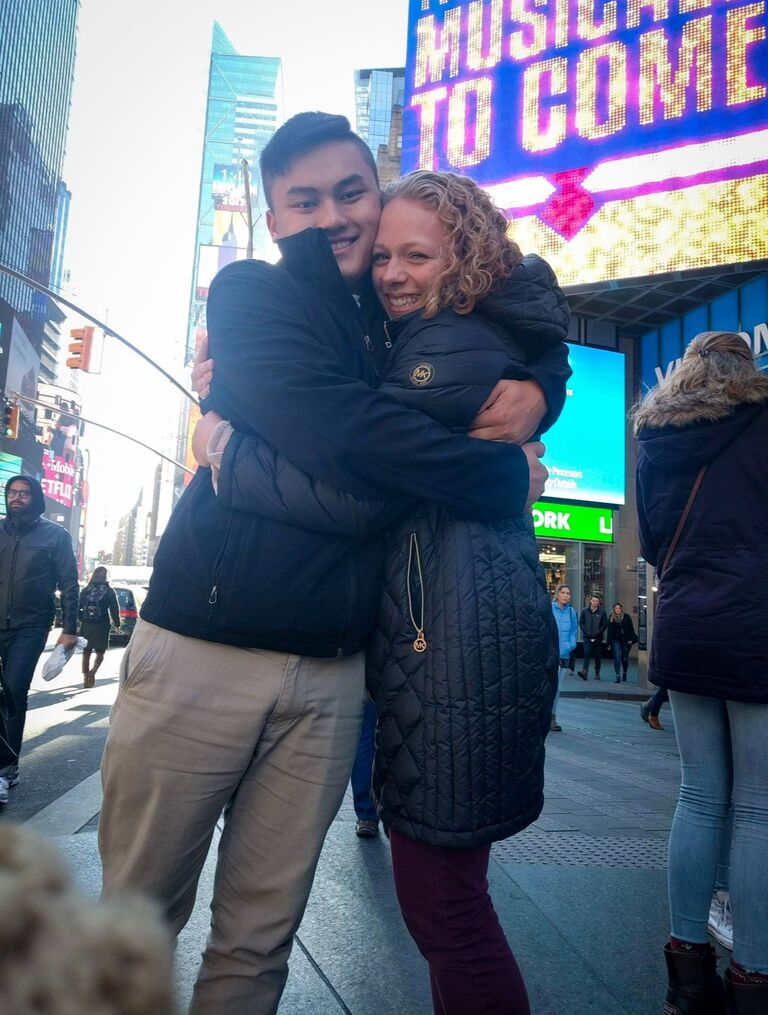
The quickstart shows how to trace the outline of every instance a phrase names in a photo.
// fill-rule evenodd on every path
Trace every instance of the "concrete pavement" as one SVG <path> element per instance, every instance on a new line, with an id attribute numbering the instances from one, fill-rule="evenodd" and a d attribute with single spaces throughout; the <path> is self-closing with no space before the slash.
<path id="1" fill-rule="evenodd" d="M 490 880 L 494 901 L 528 983 L 534 1015 L 659 1015 L 665 987 L 661 947 L 668 931 L 665 880 L 665 846 L 678 786 L 678 762 L 669 708 L 662 710 L 665 732 L 654 732 L 640 720 L 637 701 L 584 698 L 571 695 L 603 691 L 602 685 L 570 678 L 575 683 L 560 705 L 559 718 L 564 730 L 548 738 L 546 805 L 540 820 L 518 836 L 493 846 Z M 354 815 L 349 794 L 331 829 L 319 865 L 315 886 L 293 955 L 289 980 L 280 1015 L 427 1015 L 431 1010 L 425 967 L 404 928 L 394 898 L 387 840 L 361 841 L 354 836 Z M 91 774 L 29 818 L 30 824 L 55 840 L 71 862 L 77 878 L 90 893 L 100 889 L 96 831 L 100 803 L 98 774 Z M 211 854 L 201 882 L 196 909 L 178 944 L 177 969 L 180 1004 L 187 1002 L 206 933 L 214 860 Z M 84 695 L 81 706 L 106 710 L 116 683 L 111 679 Z M 636 686 L 610 684 L 624 695 L 645 696 Z"/>

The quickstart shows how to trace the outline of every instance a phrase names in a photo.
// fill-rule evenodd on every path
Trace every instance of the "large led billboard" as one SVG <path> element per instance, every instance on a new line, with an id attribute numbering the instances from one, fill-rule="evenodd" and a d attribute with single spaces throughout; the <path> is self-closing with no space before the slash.
<path id="1" fill-rule="evenodd" d="M 557 423 L 543 438 L 547 449 L 544 462 L 551 473 L 545 489 L 545 496 L 557 501 L 581 501 L 609 505 L 622 505 L 625 499 L 625 363 L 623 354 L 579 345 L 569 345 L 569 359 L 573 372 L 569 381 L 564 409 Z"/>
<path id="2" fill-rule="evenodd" d="M 411 0 L 403 139 L 403 169 L 445 169 L 469 175 L 491 191 L 497 204 L 513 219 L 513 233 L 524 250 L 537 252 L 552 262 L 563 284 L 577 284 L 768 258 L 768 50 L 765 0 Z"/>

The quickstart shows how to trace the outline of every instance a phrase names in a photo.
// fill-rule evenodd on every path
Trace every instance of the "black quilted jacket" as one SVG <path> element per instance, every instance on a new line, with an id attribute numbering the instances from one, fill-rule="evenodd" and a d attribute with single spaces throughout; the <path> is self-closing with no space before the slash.
<path id="1" fill-rule="evenodd" d="M 385 504 L 353 498 L 301 473 L 257 438 L 235 435 L 224 457 L 218 493 L 227 507 L 265 513 L 303 527 L 314 526 L 361 535 L 401 515 L 388 537 L 384 593 L 378 626 L 368 652 L 368 685 L 379 711 L 374 786 L 380 814 L 385 825 L 413 838 L 446 847 L 476 847 L 514 834 L 535 820 L 542 808 L 544 749 L 557 677 L 557 638 L 529 514 L 491 523 L 458 518 L 440 507 Z M 568 328 L 567 306 L 546 263 L 530 257 L 520 271 L 521 281 L 486 305 L 487 313 L 461 316 L 447 310 L 424 322 L 418 313 L 389 324 L 392 347 L 381 388 L 453 429 L 465 431 L 500 377 L 528 378 L 530 360 L 557 358 Z M 548 392 L 551 425 L 563 404 L 568 368 L 564 367 Z"/>

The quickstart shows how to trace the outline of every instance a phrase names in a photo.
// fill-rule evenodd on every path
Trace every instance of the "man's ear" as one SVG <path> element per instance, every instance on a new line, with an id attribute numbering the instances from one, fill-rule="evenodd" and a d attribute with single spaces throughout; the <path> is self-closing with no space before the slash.
<path id="1" fill-rule="evenodd" d="M 272 210 L 268 209 L 266 213 L 266 223 L 272 240 L 275 241 L 278 237 L 278 228 L 275 216 Z"/>

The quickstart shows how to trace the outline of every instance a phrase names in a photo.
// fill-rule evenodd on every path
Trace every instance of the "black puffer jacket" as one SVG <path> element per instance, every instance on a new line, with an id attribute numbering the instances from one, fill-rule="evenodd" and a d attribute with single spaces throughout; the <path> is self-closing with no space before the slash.
<path id="1" fill-rule="evenodd" d="M 63 527 L 41 516 L 45 509 L 44 496 L 38 480 L 28 476 L 16 476 L 8 480 L 6 487 L 16 479 L 22 479 L 31 486 L 33 497 L 24 521 L 18 524 L 7 516 L 0 527 L 0 629 L 17 629 L 25 627 L 52 627 L 55 613 L 54 593 L 58 586 L 61 596 L 63 634 L 76 634 L 79 587 L 76 562 L 70 536 Z"/>
<path id="2" fill-rule="evenodd" d="M 678 543 L 660 579 L 649 668 L 651 682 L 671 690 L 757 704 L 768 704 L 768 626 L 768 585 L 764 579 L 768 566 L 768 379 L 757 374 L 739 402 L 728 398 L 724 391 L 683 393 L 658 399 L 655 408 L 645 412 L 639 436 L 637 495 L 642 551 L 649 563 L 661 567 L 700 467 L 707 463 L 707 470 Z"/>
<path id="3" fill-rule="evenodd" d="M 369 688 L 380 712 L 374 785 L 383 822 L 410 837 L 443 846 L 474 847 L 514 834 L 535 820 L 542 808 L 544 748 L 557 676 L 557 638 L 529 514 L 491 523 L 458 518 L 444 509 L 426 506 L 409 512 L 388 538 L 385 589 L 379 623 L 368 653 Z M 506 286 L 510 299 L 496 298 L 498 314 L 460 316 L 448 310 L 425 322 L 418 313 L 389 324 L 393 346 L 381 388 L 453 429 L 465 431 L 500 377 L 530 377 L 527 357 L 552 353 L 567 334 L 568 310 L 549 267 L 537 258 L 526 260 L 527 301 L 516 300 L 514 282 Z M 355 534 L 382 523 L 391 507 L 353 499 L 303 475 L 255 438 L 235 435 L 223 459 L 219 492 L 226 506 L 265 513 L 302 526 L 313 525 L 335 531 L 339 524 Z M 419 653 L 413 645 L 422 631 L 427 650 Z M 561 373 L 559 397 L 562 406 L 568 373 Z"/>

